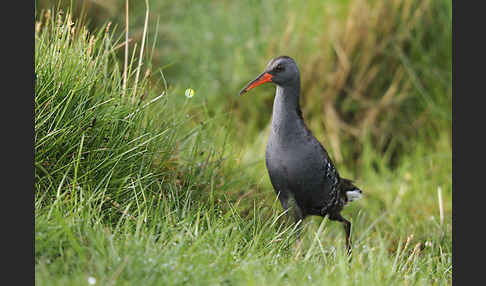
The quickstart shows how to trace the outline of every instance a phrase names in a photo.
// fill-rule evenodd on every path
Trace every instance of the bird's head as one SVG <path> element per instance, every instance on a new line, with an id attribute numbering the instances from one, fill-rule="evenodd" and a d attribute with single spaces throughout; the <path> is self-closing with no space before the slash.
<path id="1" fill-rule="evenodd" d="M 296 84 L 300 78 L 300 74 L 297 65 L 293 59 L 287 56 L 279 56 L 279 57 L 272 59 L 267 65 L 264 71 L 257 78 L 250 82 L 240 91 L 240 95 L 244 94 L 255 87 L 267 82 L 272 82 L 280 86 L 284 87 L 290 85 Z"/>

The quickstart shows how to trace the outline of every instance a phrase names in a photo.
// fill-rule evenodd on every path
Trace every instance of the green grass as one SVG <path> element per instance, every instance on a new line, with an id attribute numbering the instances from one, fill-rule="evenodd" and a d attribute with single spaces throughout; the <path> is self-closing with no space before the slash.
<path id="1" fill-rule="evenodd" d="M 96 285 L 302 285 L 452 285 L 452 158 L 451 154 L 449 52 L 438 48 L 439 42 L 421 40 L 431 38 L 418 33 L 427 27 L 442 31 L 436 24 L 423 23 L 405 43 L 406 53 L 400 57 L 376 58 L 379 71 L 385 74 L 387 65 L 397 67 L 394 72 L 407 74 L 395 96 L 409 98 L 386 106 L 397 116 L 378 120 L 391 121 L 399 127 L 400 120 L 414 123 L 421 130 L 407 137 L 407 148 L 376 149 L 376 140 L 394 134 L 388 127 L 366 133 L 359 141 L 345 140 L 342 145 L 343 160 L 337 165 L 342 176 L 353 178 L 364 191 L 364 198 L 347 206 L 342 214 L 352 222 L 353 254 L 350 263 L 344 253 L 344 233 L 340 224 L 315 217 L 306 219 L 302 247 L 296 249 L 294 225 L 287 221 L 270 184 L 263 161 L 272 91 L 269 87 L 247 97 L 235 97 L 239 87 L 261 69 L 270 55 L 283 50 L 274 46 L 285 31 L 280 14 L 309 15 L 308 22 L 296 21 L 294 29 L 308 33 L 308 26 L 326 24 L 316 11 L 323 7 L 334 11 L 336 18 L 348 19 L 347 2 L 356 5 L 356 1 L 330 1 L 325 5 L 312 0 L 302 7 L 290 0 L 272 10 L 272 5 L 254 2 L 253 10 L 245 10 L 234 1 L 219 5 L 159 2 L 150 9 L 168 14 L 157 23 L 170 23 L 175 29 L 160 28 L 161 39 L 150 32 L 141 77 L 134 91 L 138 49 L 130 60 L 127 90 L 123 90 L 123 67 L 116 47 L 123 41 L 120 27 L 99 27 L 90 32 L 78 22 L 68 26 L 69 18 L 37 12 L 36 19 L 40 25 L 35 34 L 35 285 L 87 285 L 89 277 L 96 278 Z M 304 117 L 330 150 L 337 151 L 327 139 L 334 133 L 321 125 L 312 99 L 321 91 L 332 95 L 332 89 L 315 85 L 305 92 Z M 322 63 L 322 59 L 303 53 L 324 45 L 327 40 L 316 36 L 315 41 L 289 40 L 288 52 L 297 52 L 310 79 L 310 62 Z M 200 26 L 198 44 L 207 50 L 187 46 L 193 23 Z M 366 88 L 370 94 L 382 94 L 394 81 L 383 81 Z M 235 29 L 245 36 L 224 46 L 216 44 L 225 41 L 224 35 Z M 161 55 L 172 54 L 174 65 L 159 70 Z M 427 12 L 451 19 L 446 9 L 431 5 Z M 251 20 L 248 28 L 231 20 L 238 13 Z M 240 45 L 253 34 L 256 45 L 266 52 Z M 345 108 L 336 110 L 349 112 L 363 101 L 342 103 Z M 196 95 L 190 100 L 183 95 L 186 87 L 196 88 Z M 134 7 L 134 21 L 143 23 L 142 11 Z M 438 192 L 440 186 L 445 217 L 440 217 Z M 282 27 L 266 42 L 269 27 Z M 203 31 L 214 31 L 215 41 L 206 40 Z M 442 43 L 449 33 L 431 33 Z M 396 130 L 398 138 L 410 131 Z M 258 11 L 267 11 L 265 23 Z M 152 76 L 143 76 L 146 69 L 152 69 Z M 166 31 L 173 33 L 172 42 L 168 41 Z M 367 70 L 356 69 L 352 74 L 360 74 Z M 135 105 L 129 102 L 132 95 L 136 95 Z M 338 75 L 323 64 L 322 69 Z M 370 43 L 364 41 L 360 46 L 369 48 Z M 201 73 L 206 66 L 212 73 Z M 183 69 L 178 61 L 185 57 Z M 343 22 L 326 19 L 335 25 Z M 355 88 L 351 79 L 348 91 Z M 215 53 L 222 55 L 216 62 Z M 362 60 L 364 52 L 355 58 Z"/>

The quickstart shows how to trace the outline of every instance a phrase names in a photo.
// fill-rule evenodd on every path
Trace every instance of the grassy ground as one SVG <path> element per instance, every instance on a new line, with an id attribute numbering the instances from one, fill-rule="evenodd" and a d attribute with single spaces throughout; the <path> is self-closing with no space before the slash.
<path id="1" fill-rule="evenodd" d="M 172 5 L 151 3 L 151 10 L 166 14 L 171 21 L 156 21 L 162 41 L 152 42 L 156 37 L 150 33 L 141 76 L 136 80 L 139 50 L 130 50 L 127 88 L 124 89 L 123 62 L 119 62 L 123 50 L 120 26 L 115 30 L 116 23 L 89 31 L 64 13 L 60 18 L 54 10 L 38 12 L 35 39 L 35 280 L 37 285 L 320 285 L 332 282 L 339 285 L 450 285 L 452 283 L 452 156 L 450 138 L 450 60 L 447 48 L 439 49 L 450 33 L 420 17 L 423 15 L 448 16 L 447 9 L 415 5 L 413 1 L 394 1 L 401 12 L 388 17 L 407 23 L 405 20 L 416 19 L 418 29 L 400 30 L 403 25 L 390 25 L 389 30 L 402 31 L 404 36 L 388 40 L 399 56 L 364 51 L 380 41 L 360 40 L 359 36 L 355 45 L 342 47 L 358 68 L 334 70 L 322 63 L 333 59 L 304 53 L 325 46 L 328 40 L 322 35 L 342 26 L 335 26 L 321 34 L 316 29 L 314 41 L 288 40 L 288 45 L 277 45 L 287 30 L 307 31 L 312 22 L 316 25 L 339 24 L 312 12 L 328 9 L 328 13 L 344 18 L 348 39 L 360 34 L 347 17 L 360 11 L 370 12 L 369 6 L 355 6 L 363 1 L 351 1 L 350 7 L 361 7 L 361 10 L 346 9 L 348 3 L 331 1 L 321 7 L 318 1 L 309 1 L 306 7 L 289 0 L 275 9 L 269 4 L 255 4 L 254 10 L 243 10 L 238 4 L 191 4 L 187 1 Z M 318 217 L 306 219 L 302 248 L 295 248 L 294 226 L 287 221 L 273 192 L 263 163 L 272 88 L 265 88 L 250 97 L 235 98 L 240 86 L 262 69 L 269 56 L 276 53 L 292 53 L 300 60 L 307 87 L 304 95 L 304 117 L 337 159 L 341 176 L 354 178 L 365 193 L 364 199 L 353 203 L 342 212 L 353 223 L 353 256 L 350 263 L 344 254 L 344 233 L 340 225 Z M 363 127 L 366 132 L 359 139 L 336 126 L 343 126 L 341 122 L 322 126 L 320 101 L 311 101 L 321 94 L 323 103 L 341 102 L 326 111 L 335 111 L 336 117 L 326 118 L 332 122 L 343 120 L 350 129 Z M 333 77 L 311 87 L 313 68 L 304 63 L 314 62 Z M 250 29 L 230 19 L 238 12 L 250 20 Z M 365 126 L 348 114 L 358 113 L 370 119 Z M 197 90 L 194 98 L 185 98 L 184 89 L 191 86 Z M 353 95 L 356 101 L 340 100 L 341 89 Z M 280 25 L 283 15 L 296 17 L 289 25 Z M 369 80 L 378 83 L 362 86 L 368 72 L 376 72 Z M 385 32 L 368 23 L 377 39 Z M 222 36 L 236 29 L 241 36 L 227 39 Z M 197 49 L 188 46 L 189 37 L 205 48 Z M 264 40 L 270 27 L 278 27 L 269 41 Z M 143 23 L 143 11 L 134 13 L 134 21 Z M 397 133 L 397 140 L 385 144 L 381 140 Z M 188 27 L 200 26 L 201 33 L 191 33 Z M 380 110 L 368 107 L 373 102 L 381 102 Z M 301 14 L 315 16 L 307 18 L 308 22 L 298 20 Z M 348 78 L 342 87 L 336 85 L 340 78 Z M 433 27 L 432 36 L 424 32 L 424 27 Z M 212 10 L 212 17 L 195 17 Z M 387 94 L 390 102 L 373 95 Z M 254 38 L 255 42 L 243 45 L 244 39 Z M 162 69 L 163 73 L 153 67 L 173 64 Z M 165 59 L 160 55 L 172 54 L 174 58 Z M 210 41 L 210 30 L 218 40 Z M 223 57 L 215 62 L 214 53 Z M 258 11 L 267 11 L 266 19 Z M 393 74 L 388 78 L 379 75 Z"/>

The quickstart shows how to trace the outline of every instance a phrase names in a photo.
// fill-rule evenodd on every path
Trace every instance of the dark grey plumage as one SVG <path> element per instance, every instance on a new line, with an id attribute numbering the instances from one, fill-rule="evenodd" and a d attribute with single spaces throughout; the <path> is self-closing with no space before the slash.
<path id="1" fill-rule="evenodd" d="M 270 61 L 262 74 L 246 86 L 240 93 L 240 95 L 265 82 L 272 82 L 276 84 L 276 93 L 274 101 L 271 127 L 265 154 L 266 164 L 271 182 L 284 210 L 289 209 L 289 201 L 293 198 L 295 202 L 295 208 L 292 213 L 296 222 L 310 215 L 316 215 L 324 217 L 328 215 L 329 219 L 341 222 L 345 225 L 347 250 L 350 251 L 350 233 L 351 223 L 342 217 L 340 213 L 346 203 L 361 196 L 361 190 L 354 186 L 351 180 L 341 178 L 326 150 L 305 125 L 299 103 L 300 89 L 300 74 L 296 63 L 291 57 L 281 56 Z"/>

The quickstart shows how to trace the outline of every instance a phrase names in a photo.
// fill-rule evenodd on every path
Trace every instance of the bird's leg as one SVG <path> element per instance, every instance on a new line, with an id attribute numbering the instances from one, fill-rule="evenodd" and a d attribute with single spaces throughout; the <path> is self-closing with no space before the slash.
<path id="1" fill-rule="evenodd" d="M 347 254 L 350 255 L 351 253 L 351 240 L 350 236 L 351 226 L 351 222 L 350 222 L 343 217 L 342 216 L 342 215 L 338 213 L 339 214 L 334 214 L 329 216 L 330 220 L 338 221 L 342 223 L 343 223 L 345 231 L 346 237 L 346 246 Z"/>
<path id="2" fill-rule="evenodd" d="M 285 213 L 286 211 L 286 217 L 289 218 L 288 207 L 288 200 L 290 199 L 281 192 L 278 192 L 278 198 L 284 211 Z"/>
<path id="3" fill-rule="evenodd" d="M 294 203 L 293 210 L 293 215 L 296 225 L 297 230 L 296 228 L 297 237 L 295 249 L 296 249 L 296 254 L 295 258 L 297 259 L 300 256 L 301 250 L 302 241 L 301 236 L 303 225 L 304 216 L 302 210 L 295 204 Z"/>
<path id="4" fill-rule="evenodd" d="M 297 227 L 296 232 L 297 230 L 297 240 L 300 245 L 301 239 L 301 232 L 302 232 L 304 216 L 302 210 L 296 205 L 295 204 L 293 211 L 293 216 Z"/>
<path id="5" fill-rule="evenodd" d="M 287 218 L 292 217 L 296 226 L 296 232 L 297 238 L 295 248 L 297 253 L 296 257 L 299 256 L 301 245 L 301 234 L 303 225 L 303 221 L 305 217 L 303 212 L 301 208 L 297 204 L 293 196 L 288 196 L 289 192 L 278 192 L 278 197 L 283 208 L 286 213 Z"/>
<path id="6" fill-rule="evenodd" d="M 299 241 L 301 236 L 301 232 L 303 225 L 304 215 L 301 208 L 294 202 L 292 208 L 292 214 L 294 221 L 297 226 L 297 237 Z"/>

